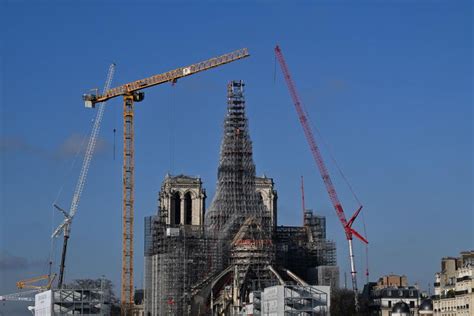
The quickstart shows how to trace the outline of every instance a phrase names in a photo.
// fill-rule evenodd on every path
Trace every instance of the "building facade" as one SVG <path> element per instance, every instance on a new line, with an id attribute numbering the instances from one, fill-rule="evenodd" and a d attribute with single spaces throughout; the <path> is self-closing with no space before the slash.
<path id="1" fill-rule="evenodd" d="M 417 287 L 409 285 L 406 276 L 392 274 L 380 277 L 378 281 L 367 284 L 364 288 L 363 294 L 364 300 L 368 301 L 368 311 L 369 315 L 385 316 L 389 316 L 393 315 L 394 306 L 406 306 L 409 310 L 410 315 L 419 315 L 419 308 L 422 301 L 421 293 Z"/>
<path id="2" fill-rule="evenodd" d="M 264 175 L 264 176 L 255 178 L 255 185 L 257 193 L 259 194 L 266 209 L 269 213 L 270 219 L 271 219 L 272 227 L 277 227 L 277 202 L 278 196 L 277 192 L 274 188 L 274 184 L 273 179 L 268 177 Z"/>
<path id="3" fill-rule="evenodd" d="M 435 281 L 434 285 L 435 293 L 433 299 L 434 315 L 459 316 L 474 316 L 474 281 L 473 277 L 474 263 L 474 251 L 466 251 L 461 253 L 459 257 L 446 257 L 441 259 L 441 271 L 435 274 Z"/>
<path id="4" fill-rule="evenodd" d="M 198 225 L 202 226 L 204 222 L 204 215 L 206 194 L 204 189 L 202 187 L 202 182 L 200 178 L 183 175 L 175 176 L 171 176 L 168 174 L 163 182 L 159 195 L 159 209 L 162 214 L 166 224 L 171 226 L 190 225 Z"/>

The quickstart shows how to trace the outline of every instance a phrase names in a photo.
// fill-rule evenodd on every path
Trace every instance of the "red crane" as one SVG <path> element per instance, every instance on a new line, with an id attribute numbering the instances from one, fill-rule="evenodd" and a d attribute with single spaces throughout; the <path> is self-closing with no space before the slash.
<path id="1" fill-rule="evenodd" d="M 342 225 L 349 245 L 349 253 L 351 269 L 352 284 L 355 295 L 355 304 L 357 311 L 359 307 L 357 295 L 358 291 L 353 249 L 352 241 L 353 235 L 368 245 L 368 240 L 351 227 L 362 208 L 362 204 L 357 210 L 351 218 L 347 220 L 342 206 L 323 159 L 308 121 L 307 115 L 304 110 L 300 99 L 281 50 L 278 44 L 275 48 L 275 53 L 281 68 L 291 96 L 295 106 L 296 110 L 314 159 L 317 165 L 333 206 Z"/>

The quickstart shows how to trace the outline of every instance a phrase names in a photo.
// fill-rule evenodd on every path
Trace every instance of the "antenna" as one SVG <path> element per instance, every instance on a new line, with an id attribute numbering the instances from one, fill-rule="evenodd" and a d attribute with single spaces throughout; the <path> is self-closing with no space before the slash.
<path id="1" fill-rule="evenodd" d="M 302 209 L 303 223 L 303 227 L 305 224 L 305 212 L 306 210 L 305 205 L 304 188 L 304 179 L 302 175 L 301 178 L 301 187 L 302 203 Z"/>

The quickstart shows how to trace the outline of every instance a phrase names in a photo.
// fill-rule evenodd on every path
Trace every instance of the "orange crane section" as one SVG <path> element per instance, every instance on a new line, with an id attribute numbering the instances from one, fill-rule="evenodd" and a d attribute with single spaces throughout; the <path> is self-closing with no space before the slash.
<path id="1" fill-rule="evenodd" d="M 123 202 L 123 210 L 122 214 L 123 224 L 122 267 L 121 290 L 122 315 L 128 315 L 132 312 L 134 296 L 133 267 L 133 252 L 134 202 L 134 103 L 144 100 L 144 94 L 141 90 L 154 86 L 168 82 L 174 83 L 180 78 L 184 77 L 217 67 L 250 56 L 247 49 L 243 48 L 226 54 L 184 67 L 179 68 L 143 79 L 131 82 L 105 91 L 103 95 L 87 94 L 82 96 L 87 108 L 93 108 L 96 104 L 119 96 L 123 96 Z"/>
<path id="2" fill-rule="evenodd" d="M 26 289 L 45 290 L 49 290 L 56 276 L 56 274 L 51 275 L 44 275 L 28 279 L 17 281 L 16 285 L 18 289 Z M 45 285 L 39 286 L 41 285 L 34 285 L 31 283 L 35 283 L 43 280 L 48 280 L 48 283 Z"/>

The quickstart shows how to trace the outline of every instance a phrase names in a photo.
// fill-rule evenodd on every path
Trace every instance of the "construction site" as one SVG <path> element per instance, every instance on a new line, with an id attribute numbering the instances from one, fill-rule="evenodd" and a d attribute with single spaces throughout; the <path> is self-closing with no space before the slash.
<path id="1" fill-rule="evenodd" d="M 147 316 L 474 316 L 473 89 L 473 0 L 308 1 L 116 1 L 0 0 L 2 28 L 0 51 L 0 316 L 61 316 L 66 315 Z"/>
<path id="2" fill-rule="evenodd" d="M 253 160 L 252 147 L 245 110 L 244 81 L 231 81 L 227 86 L 227 113 L 224 119 L 224 127 L 218 171 L 218 181 L 215 195 L 208 210 L 204 209 L 206 195 L 200 178 L 183 175 L 173 176 L 169 175 L 164 179 L 159 195 L 159 203 L 157 215 L 145 218 L 145 315 L 239 315 L 243 308 L 254 303 L 250 300 L 270 286 L 294 286 L 323 285 L 338 287 L 339 273 L 336 263 L 335 244 L 326 239 L 325 218 L 306 211 L 304 215 L 304 223 L 301 227 L 277 226 L 277 195 L 272 178 L 257 177 Z M 306 315 L 310 298 L 305 303 L 291 309 L 297 314 Z M 325 301 L 319 300 L 305 291 L 312 299 L 319 302 L 313 308 L 325 306 Z"/>
<path id="3" fill-rule="evenodd" d="M 164 83 L 175 84 L 178 79 L 248 57 L 246 48 L 111 89 L 116 64 L 110 65 L 102 95 L 97 91 L 83 96 L 86 108 L 98 107 L 69 211 L 53 203 L 55 207 L 65 218 L 50 236 L 53 240 L 62 234 L 63 241 L 57 286 L 53 285 L 56 275 L 51 272 L 45 276 L 24 281 L 21 288 L 28 288 L 35 296 L 34 315 L 66 315 L 70 314 L 111 315 L 110 294 L 102 287 L 68 288 L 64 281 L 68 243 L 71 233 L 71 226 L 77 211 L 95 148 L 106 101 L 116 97 L 123 97 L 122 242 L 122 271 L 120 301 L 121 315 L 330 315 L 330 291 L 339 287 L 339 270 L 336 258 L 336 244 L 326 235 L 326 218 L 305 207 L 303 176 L 301 183 L 301 226 L 278 226 L 278 196 L 274 181 L 271 177 L 257 175 L 246 110 L 245 85 L 244 80 L 233 80 L 227 83 L 227 110 L 224 118 L 216 187 L 210 206 L 206 208 L 206 192 L 201 178 L 184 174 L 174 175 L 167 174 L 161 185 L 156 213 L 146 217 L 144 225 L 144 296 L 140 305 L 135 302 L 134 261 L 134 234 L 136 222 L 134 211 L 135 190 L 134 103 L 144 100 L 144 89 Z M 348 221 L 318 147 L 280 48 L 276 46 L 275 55 L 281 67 L 310 149 L 348 241 L 353 291 L 358 292 L 352 244 L 353 235 L 367 244 L 366 239 L 351 227 L 361 209 L 361 205 Z M 21 297 L 21 293 L 1 296 L 1 300 L 15 300 Z M 42 286 L 32 284 L 45 280 L 49 283 Z M 355 294 L 356 309 L 359 302 Z"/>

